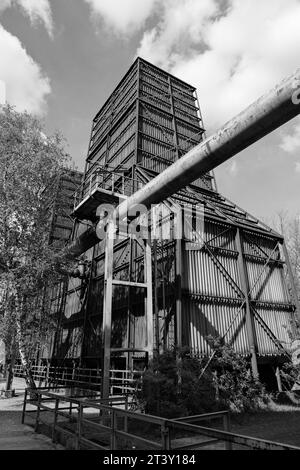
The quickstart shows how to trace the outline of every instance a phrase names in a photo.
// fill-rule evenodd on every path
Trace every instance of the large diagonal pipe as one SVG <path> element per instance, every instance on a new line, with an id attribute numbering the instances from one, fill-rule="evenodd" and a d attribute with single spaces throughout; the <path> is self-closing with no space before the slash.
<path id="1" fill-rule="evenodd" d="M 300 113 L 300 67 L 293 75 L 285 79 L 278 85 L 266 94 L 261 97 L 242 112 L 227 123 L 217 132 L 196 146 L 181 158 L 118 206 L 117 210 L 121 220 L 125 218 L 128 208 L 141 204 L 149 207 L 162 201 L 194 181 L 206 173 L 214 169 L 254 143 L 292 119 Z M 97 243 L 97 238 L 95 230 L 91 229 L 82 235 L 69 246 L 68 252 L 76 257 Z"/>

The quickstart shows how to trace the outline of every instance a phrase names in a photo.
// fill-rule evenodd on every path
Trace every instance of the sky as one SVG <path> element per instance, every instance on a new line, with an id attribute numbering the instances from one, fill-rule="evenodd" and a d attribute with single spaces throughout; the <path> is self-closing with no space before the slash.
<path id="1" fill-rule="evenodd" d="M 0 102 L 6 100 L 20 111 L 27 110 L 43 118 L 48 134 L 57 129 L 65 136 L 68 150 L 79 169 L 83 169 L 89 141 L 92 119 L 138 55 L 195 86 L 197 91 L 208 136 L 299 66 L 300 30 L 300 0 L 0 0 Z M 219 191 L 255 216 L 268 220 L 281 211 L 288 211 L 292 216 L 300 212 L 300 118 L 296 118 L 215 170 Z"/>

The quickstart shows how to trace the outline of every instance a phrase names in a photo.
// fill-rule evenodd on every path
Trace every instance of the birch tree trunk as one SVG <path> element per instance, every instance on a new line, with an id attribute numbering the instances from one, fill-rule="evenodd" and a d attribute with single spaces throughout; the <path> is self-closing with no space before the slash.
<path id="1" fill-rule="evenodd" d="M 11 347 L 10 361 L 9 363 L 6 371 L 7 375 L 6 382 L 6 386 L 5 390 L 7 391 L 11 391 L 12 389 L 13 379 L 14 373 L 13 375 L 13 370 L 15 365 L 16 353 L 16 346 L 14 341 Z"/>
<path id="2" fill-rule="evenodd" d="M 25 380 L 27 387 L 34 390 L 37 388 L 33 378 L 31 367 L 27 356 L 26 349 L 26 345 L 23 338 L 22 326 L 21 322 L 22 314 L 22 300 L 21 300 L 16 286 L 15 289 L 15 294 L 16 316 L 16 341 L 18 348 L 19 355 L 21 363 L 25 376 Z"/>
<path id="3" fill-rule="evenodd" d="M 18 346 L 18 350 L 22 366 L 24 371 L 26 384 L 28 388 L 35 390 L 37 388 L 33 378 L 31 367 L 28 360 L 26 353 L 26 347 L 23 340 L 22 334 L 21 323 L 19 319 L 17 319 L 16 322 L 16 337 Z"/>

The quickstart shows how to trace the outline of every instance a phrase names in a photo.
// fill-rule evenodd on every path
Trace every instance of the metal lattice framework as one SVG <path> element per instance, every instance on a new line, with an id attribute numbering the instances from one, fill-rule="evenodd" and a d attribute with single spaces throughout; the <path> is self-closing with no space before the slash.
<path id="1" fill-rule="evenodd" d="M 155 350 L 160 350 L 174 344 L 190 346 L 198 354 L 210 356 L 211 352 L 206 336 L 222 336 L 241 354 L 251 357 L 253 372 L 257 375 L 259 362 L 285 359 L 288 354 L 289 339 L 288 332 L 293 323 L 295 307 L 287 289 L 285 275 L 290 268 L 283 237 L 217 192 L 213 174 L 207 174 L 163 202 L 165 208 L 176 207 L 184 211 L 187 206 L 201 206 L 203 210 L 203 231 L 194 238 L 192 223 L 182 239 L 140 241 L 120 235 L 115 243 L 105 240 L 99 242 L 85 253 L 85 258 L 92 263 L 88 279 L 74 281 L 69 283 L 55 351 L 56 360 L 72 359 L 91 366 L 103 367 L 107 372 L 111 366 L 133 368 Z M 119 201 L 134 193 L 202 140 L 205 132 L 195 88 L 183 82 L 141 59 L 138 58 L 94 119 L 83 183 L 77 195 L 74 213 L 76 221 L 73 237 L 78 237 L 83 230 L 83 223 L 96 224 L 96 208 L 103 201 L 117 205 Z M 74 338 L 74 332 L 81 337 L 81 345 L 75 353 L 60 354 L 58 350 L 66 350 L 63 338 Z M 166 221 L 160 220 L 158 226 L 161 231 Z"/>

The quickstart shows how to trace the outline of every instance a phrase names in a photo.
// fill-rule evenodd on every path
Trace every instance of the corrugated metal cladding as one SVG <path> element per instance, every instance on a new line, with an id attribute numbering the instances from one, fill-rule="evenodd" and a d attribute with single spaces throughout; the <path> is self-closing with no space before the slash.
<path id="1" fill-rule="evenodd" d="M 217 192 L 212 175 L 205 175 L 190 186 L 179 191 L 164 203 L 165 209 L 173 205 L 184 210 L 183 257 L 181 271 L 177 265 L 175 233 L 177 227 L 171 215 L 164 211 L 161 220 L 157 218 L 157 231 L 169 236 L 152 244 L 153 286 L 154 344 L 160 348 L 173 346 L 176 341 L 178 303 L 178 278 L 181 278 L 183 324 L 183 343 L 202 355 L 211 354 L 207 336 L 223 336 L 239 354 L 250 355 L 249 328 L 246 323 L 246 294 L 248 293 L 255 345 L 258 357 L 281 356 L 282 352 L 278 347 L 278 340 L 285 347 L 289 347 L 289 325 L 294 316 L 294 309 L 286 285 L 284 264 L 281 259 L 281 237 L 252 216 Z M 96 174 L 98 170 L 113 171 L 129 180 L 128 188 L 119 186 L 119 180 L 115 179 L 115 188 L 127 195 L 148 182 L 191 148 L 202 141 L 204 131 L 195 88 L 138 58 L 94 119 L 81 197 L 88 196 L 90 187 L 97 184 Z M 61 359 L 81 356 L 84 364 L 97 359 L 99 366 L 102 353 L 102 324 L 104 281 L 104 240 L 84 254 L 91 263 L 91 270 L 86 280 L 73 279 L 64 287 L 67 293 L 62 303 L 55 297 L 56 305 L 63 310 L 59 337 L 55 350 L 56 357 Z M 145 348 L 145 291 L 140 288 L 130 289 L 114 285 L 113 291 L 112 348 Z M 144 262 L 142 250 L 138 243 L 120 239 L 115 246 L 113 266 L 115 279 L 144 282 Z M 74 230 L 74 239 L 86 229 L 86 225 L 78 222 Z M 155 341 L 159 335 L 159 346 Z"/>
<path id="2" fill-rule="evenodd" d="M 198 249 L 186 250 L 185 257 L 184 287 L 185 293 L 184 306 L 185 332 L 186 338 L 195 350 L 202 354 L 209 353 L 210 349 L 206 339 L 207 336 L 224 336 L 234 347 L 237 352 L 243 354 L 249 354 L 249 346 L 245 319 L 246 307 L 243 303 L 241 276 L 238 260 L 239 255 L 234 236 L 236 230 L 228 228 L 223 234 L 220 225 L 205 220 L 205 240 L 208 245 Z M 280 259 L 280 254 L 277 240 L 265 236 L 252 234 L 244 232 L 242 240 L 250 300 L 252 304 L 257 351 L 260 356 L 277 356 L 282 354 L 273 338 L 277 338 L 287 350 L 290 344 L 289 333 L 293 316 L 293 309 L 288 294 L 285 281 L 283 264 Z M 226 332 L 230 325 L 230 332 Z M 272 261 L 267 259 L 272 256 Z M 216 237 L 210 241 L 210 237 Z"/>

